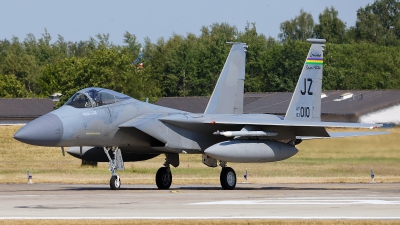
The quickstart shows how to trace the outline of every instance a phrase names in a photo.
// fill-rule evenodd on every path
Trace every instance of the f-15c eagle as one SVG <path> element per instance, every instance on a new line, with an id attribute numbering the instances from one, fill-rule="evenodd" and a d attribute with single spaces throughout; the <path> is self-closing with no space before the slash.
<path id="1" fill-rule="evenodd" d="M 146 160 L 162 154 L 166 156 L 164 166 L 157 171 L 155 181 L 159 189 L 168 189 L 172 182 L 171 165 L 175 167 L 179 166 L 179 154 L 201 154 L 203 163 L 210 167 L 221 166 L 220 182 L 223 189 L 234 189 L 236 185 L 236 175 L 234 170 L 227 166 L 227 162 L 237 162 L 248 163 L 280 161 L 289 158 L 298 152 L 295 145 L 306 139 L 341 137 L 381 134 L 385 132 L 369 132 L 329 133 L 324 128 L 329 127 L 366 128 L 383 126 L 375 124 L 321 122 L 321 91 L 323 72 L 323 52 L 325 40 L 319 39 L 308 39 L 311 46 L 285 117 L 266 114 L 243 114 L 243 100 L 245 73 L 246 43 L 231 43 L 232 47 L 204 113 L 197 114 L 159 106 L 140 101 L 123 94 L 107 89 L 92 87 L 83 89 L 74 94 L 63 106 L 30 122 L 15 133 L 14 138 L 28 144 L 43 146 L 61 147 L 64 155 L 64 147 L 71 147 L 66 151 L 71 155 L 88 161 L 109 162 L 109 169 L 111 173 L 110 185 L 111 189 L 119 189 L 121 184 L 119 175 L 115 172 L 124 168 L 123 162 Z"/>

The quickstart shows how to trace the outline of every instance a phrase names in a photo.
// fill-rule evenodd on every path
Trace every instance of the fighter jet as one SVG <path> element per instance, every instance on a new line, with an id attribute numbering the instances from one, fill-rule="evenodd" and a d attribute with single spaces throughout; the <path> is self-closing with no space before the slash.
<path id="1" fill-rule="evenodd" d="M 221 166 L 220 181 L 222 188 L 226 190 L 234 189 L 236 185 L 236 175 L 234 170 L 227 166 L 228 162 L 254 163 L 279 161 L 292 157 L 298 152 L 296 145 L 307 139 L 383 134 L 385 132 L 328 133 L 325 127 L 372 128 L 382 126 L 377 124 L 321 122 L 321 94 L 323 63 L 323 52 L 325 40 L 319 39 L 308 39 L 311 46 L 285 117 L 265 114 L 243 114 L 243 100 L 245 73 L 245 64 L 247 47 L 245 43 L 233 43 L 229 54 L 208 104 L 204 113 L 199 114 L 163 107 L 140 101 L 123 94 L 103 88 L 91 87 L 83 89 L 74 94 L 63 106 L 30 122 L 15 133 L 14 138 L 27 144 L 43 146 L 61 147 L 64 155 L 64 147 L 71 147 L 66 151 L 71 155 L 88 161 L 109 162 L 109 169 L 111 173 L 110 189 L 119 189 L 121 185 L 120 178 L 116 171 L 124 169 L 124 162 L 147 160 L 162 154 L 166 156 L 164 164 L 157 172 L 155 180 L 158 189 L 168 189 L 173 181 L 170 166 L 179 167 L 179 154 L 201 154 L 203 163 L 210 167 Z"/>

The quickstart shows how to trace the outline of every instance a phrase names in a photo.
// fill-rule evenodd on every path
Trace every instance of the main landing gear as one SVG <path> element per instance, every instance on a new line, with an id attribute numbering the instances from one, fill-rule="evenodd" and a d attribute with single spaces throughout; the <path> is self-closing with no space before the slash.
<path id="1" fill-rule="evenodd" d="M 222 170 L 220 174 L 220 183 L 223 189 L 226 190 L 232 190 L 235 188 L 236 184 L 236 175 L 235 171 L 231 168 L 230 167 L 226 167 L 226 162 L 222 161 L 220 161 L 220 165 L 222 168 Z"/>
<path id="2" fill-rule="evenodd" d="M 236 184 L 236 175 L 235 171 L 231 168 L 226 166 L 226 162 L 221 160 L 220 159 L 219 164 L 222 168 L 222 170 L 220 174 L 220 181 L 221 187 L 225 190 L 232 190 L 235 188 Z M 217 160 L 203 153 L 202 158 L 202 162 L 209 167 L 217 167 Z"/>
<path id="3" fill-rule="evenodd" d="M 159 170 L 157 171 L 155 179 L 157 187 L 160 189 L 169 189 L 172 183 L 172 174 L 170 169 L 170 165 L 172 165 L 175 167 L 179 166 L 179 155 L 176 153 L 168 153 L 164 155 L 166 156 L 165 160 L 164 167 L 159 168 Z"/>
<path id="4" fill-rule="evenodd" d="M 121 183 L 120 177 L 119 176 L 116 172 L 116 170 L 124 170 L 124 165 L 122 156 L 121 151 L 119 148 L 115 147 L 104 147 L 104 151 L 106 154 L 109 160 L 109 170 L 111 173 L 110 183 L 110 187 L 113 191 L 114 190 L 120 189 Z M 110 151 L 114 154 L 112 158 L 109 153 Z"/>
<path id="5" fill-rule="evenodd" d="M 156 184 L 159 189 L 169 189 L 172 183 L 172 173 L 171 173 L 169 165 L 168 166 L 159 168 L 159 169 L 156 174 Z"/>

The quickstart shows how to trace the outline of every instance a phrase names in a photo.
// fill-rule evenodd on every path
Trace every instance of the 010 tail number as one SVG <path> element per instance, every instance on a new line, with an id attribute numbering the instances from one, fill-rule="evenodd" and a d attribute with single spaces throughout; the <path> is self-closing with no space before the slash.
<path id="1" fill-rule="evenodd" d="M 303 117 L 309 118 L 310 116 L 310 108 L 308 107 L 299 107 L 299 112 L 296 113 L 296 117 L 298 117 L 305 118 Z"/>

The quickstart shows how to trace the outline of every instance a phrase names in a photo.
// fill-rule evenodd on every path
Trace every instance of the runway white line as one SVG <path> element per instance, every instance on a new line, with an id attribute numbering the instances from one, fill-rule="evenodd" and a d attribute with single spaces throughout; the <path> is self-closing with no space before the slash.
<path id="1" fill-rule="evenodd" d="M 0 194 L 0 198 L 15 198 L 30 197 L 38 197 L 41 195 L 3 195 L 5 196 L 1 195 Z"/>
<path id="2" fill-rule="evenodd" d="M 400 201 L 377 200 L 338 200 L 334 199 L 318 200 L 307 200 L 285 199 L 271 199 L 269 200 L 238 200 L 230 201 L 232 200 L 222 201 L 204 202 L 190 203 L 187 205 L 306 205 L 304 206 L 311 205 L 400 205 Z"/>
<path id="3" fill-rule="evenodd" d="M 0 217 L 0 220 L 215 220 L 221 220 L 242 219 L 272 219 L 295 220 L 400 220 L 400 217 L 299 217 L 269 216 L 234 216 L 230 217 Z"/>
<path id="4" fill-rule="evenodd" d="M 368 196 L 336 196 L 331 198 L 325 197 L 315 197 L 311 196 L 307 197 L 296 197 L 278 198 L 274 198 L 272 199 L 276 199 L 295 200 L 308 200 L 312 199 L 319 200 L 324 200 L 333 199 L 335 200 L 342 199 L 346 200 L 351 199 L 389 199 L 399 199 L 400 201 L 400 195 L 399 197 L 393 196 L 380 196 L 376 195 L 372 196 L 370 195 L 366 195 Z"/>

